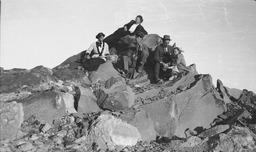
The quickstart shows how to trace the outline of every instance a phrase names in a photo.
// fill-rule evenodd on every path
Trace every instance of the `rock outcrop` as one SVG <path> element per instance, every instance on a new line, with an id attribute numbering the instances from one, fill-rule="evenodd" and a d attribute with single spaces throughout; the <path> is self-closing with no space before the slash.
<path id="1" fill-rule="evenodd" d="M 255 152 L 256 130 L 255 120 L 256 108 L 256 96 L 253 92 L 246 90 L 229 89 L 218 79 L 216 88 L 212 82 L 210 74 L 198 74 L 195 63 L 189 66 L 190 71 L 186 74 L 160 84 L 154 84 L 150 83 L 153 73 L 152 62 L 152 54 L 155 47 L 161 42 L 161 38 L 156 34 L 149 34 L 144 37 L 143 42 L 151 51 L 145 68 L 146 74 L 134 80 L 128 80 L 122 77 L 116 69 L 112 62 L 107 62 L 99 66 L 96 71 L 88 72 L 78 68 L 83 52 L 71 57 L 58 66 L 52 69 L 41 66 L 28 70 L 24 69 L 1 70 L 0 81 L 0 151 L 105 151 L 109 150 L 116 151 L 240 151 L 246 150 Z M 134 43 L 134 37 L 127 36 L 120 41 L 120 47 L 128 46 Z M 117 51 L 118 56 L 125 52 L 126 47 Z"/>

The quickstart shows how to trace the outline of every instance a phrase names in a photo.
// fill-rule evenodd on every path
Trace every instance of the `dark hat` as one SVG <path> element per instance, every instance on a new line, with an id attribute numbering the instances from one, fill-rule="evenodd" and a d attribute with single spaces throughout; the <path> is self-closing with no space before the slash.
<path id="1" fill-rule="evenodd" d="M 170 37 L 170 35 L 164 35 L 162 39 L 165 40 L 171 40 Z"/>
<path id="2" fill-rule="evenodd" d="M 104 33 L 101 32 L 97 34 L 96 37 L 98 40 L 101 36 L 105 37 Z"/>
<path id="3" fill-rule="evenodd" d="M 144 37 L 144 33 L 140 31 L 135 34 L 136 37 L 140 37 L 143 38 Z"/>

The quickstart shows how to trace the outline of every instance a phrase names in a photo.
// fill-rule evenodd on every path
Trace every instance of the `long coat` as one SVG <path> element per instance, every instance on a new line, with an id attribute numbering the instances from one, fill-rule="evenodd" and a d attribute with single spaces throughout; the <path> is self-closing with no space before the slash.
<path id="1" fill-rule="evenodd" d="M 157 63 L 163 62 L 166 63 L 170 63 L 172 60 L 172 55 L 173 47 L 169 45 L 167 45 L 167 53 L 164 49 L 164 48 L 163 44 L 161 44 L 157 46 L 154 52 L 154 61 Z"/>

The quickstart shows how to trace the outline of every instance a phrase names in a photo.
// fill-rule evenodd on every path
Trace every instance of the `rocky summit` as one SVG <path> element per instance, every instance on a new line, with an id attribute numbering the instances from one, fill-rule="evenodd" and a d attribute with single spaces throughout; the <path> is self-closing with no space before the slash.
<path id="1" fill-rule="evenodd" d="M 152 71 L 150 60 L 145 68 L 145 74 L 135 79 L 128 79 L 122 76 L 113 63 L 109 61 L 100 65 L 96 71 L 89 72 L 79 68 L 82 52 L 69 58 L 59 65 L 52 69 L 42 66 L 38 66 L 32 69 L 21 69 L 1 70 L 0 81 L 0 152 L 25 151 L 31 152 L 38 151 L 68 151 L 87 152 L 94 151 L 153 152 L 160 151 L 169 152 L 173 151 L 200 152 L 209 151 L 224 152 L 256 151 L 256 95 L 252 92 L 245 89 L 241 90 L 228 88 L 219 79 L 215 86 L 210 74 L 200 74 L 196 69 L 195 63 L 189 66 L 190 72 L 159 84 L 152 83 Z M 144 36 L 143 42 L 149 49 L 150 55 L 159 43 L 159 37 L 156 33 Z M 131 43 L 132 39 L 124 39 L 120 43 Z"/>

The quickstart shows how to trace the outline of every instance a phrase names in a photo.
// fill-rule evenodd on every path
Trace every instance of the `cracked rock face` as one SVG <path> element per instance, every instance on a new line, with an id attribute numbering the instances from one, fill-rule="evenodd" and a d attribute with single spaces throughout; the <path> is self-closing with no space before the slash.
<path id="1" fill-rule="evenodd" d="M 217 92 L 212 91 L 213 85 L 212 87 L 211 78 L 209 75 L 202 75 L 202 76 L 199 80 L 195 81 L 195 84 L 185 91 L 182 92 L 174 96 L 174 101 L 175 100 L 177 104 L 178 114 L 178 126 L 176 132 L 175 130 L 175 135 L 179 137 L 186 137 L 185 131 L 187 130 L 198 133 L 202 129 L 206 129 L 211 127 L 210 125 L 217 116 L 225 111 L 225 104 L 223 100 L 221 100 L 217 99 L 215 93 Z"/>

